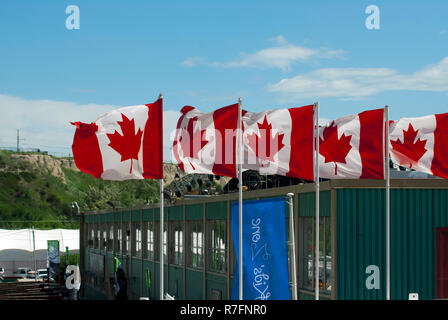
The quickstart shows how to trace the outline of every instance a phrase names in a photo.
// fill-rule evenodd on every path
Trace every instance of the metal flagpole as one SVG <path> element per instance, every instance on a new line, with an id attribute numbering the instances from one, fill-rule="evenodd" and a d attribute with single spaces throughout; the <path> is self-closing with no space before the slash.
<path id="1" fill-rule="evenodd" d="M 239 300 L 243 300 L 243 212 L 242 208 L 243 202 L 242 187 L 243 189 L 242 176 L 242 172 L 243 150 L 243 138 L 241 125 L 242 117 L 242 108 L 241 106 L 242 102 L 240 97 L 238 100 L 238 126 L 237 124 L 238 132 L 238 178 L 239 200 Z"/>
<path id="2" fill-rule="evenodd" d="M 35 275 L 34 273 L 35 281 L 37 281 L 37 267 L 35 251 L 35 233 L 34 224 L 32 227 L 33 243 L 33 253 L 34 267 Z"/>
<path id="3" fill-rule="evenodd" d="M 389 156 L 389 142 L 390 138 L 389 133 L 389 107 L 386 105 L 384 109 L 385 118 L 386 136 L 386 146 L 385 150 L 386 154 L 386 211 L 386 299 L 390 301 L 390 172 L 389 161 L 390 163 Z"/>
<path id="4" fill-rule="evenodd" d="M 314 137 L 315 149 L 315 188 L 316 194 L 315 193 L 316 202 L 316 211 L 315 218 L 316 222 L 315 235 L 315 300 L 319 300 L 319 236 L 320 232 L 319 227 L 320 223 L 319 218 L 319 161 L 319 115 L 318 102 L 315 102 L 314 107 L 316 124 L 315 122 L 315 133 Z"/>
<path id="5" fill-rule="evenodd" d="M 291 251 L 292 249 L 291 258 L 292 262 L 291 266 L 293 273 L 292 271 L 293 300 L 297 300 L 297 282 L 296 265 L 295 244 L 294 220 L 293 199 L 294 193 L 289 193 L 287 194 L 288 198 L 289 209 L 290 219 L 290 231 Z"/>
<path id="6" fill-rule="evenodd" d="M 160 267 L 160 300 L 164 300 L 164 256 L 163 247 L 164 225 L 164 188 L 163 173 L 162 175 L 162 179 L 160 179 Z M 162 94 L 159 94 L 159 99 L 163 98 Z"/>

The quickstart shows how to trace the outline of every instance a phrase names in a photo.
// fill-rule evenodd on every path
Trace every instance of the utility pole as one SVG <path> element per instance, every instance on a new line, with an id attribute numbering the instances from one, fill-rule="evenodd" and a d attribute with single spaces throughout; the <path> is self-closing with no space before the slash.
<path id="1" fill-rule="evenodd" d="M 19 148 L 19 140 L 20 142 L 19 133 L 19 129 L 17 129 L 17 153 L 18 153 L 20 149 Z"/>

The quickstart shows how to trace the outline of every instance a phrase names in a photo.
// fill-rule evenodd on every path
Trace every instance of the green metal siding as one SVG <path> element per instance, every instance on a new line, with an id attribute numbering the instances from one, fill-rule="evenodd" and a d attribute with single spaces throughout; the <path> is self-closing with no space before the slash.
<path id="1" fill-rule="evenodd" d="M 131 213 L 131 221 L 134 222 L 140 222 L 141 212 L 141 210 L 132 210 Z"/>
<path id="2" fill-rule="evenodd" d="M 195 204 L 193 205 L 186 205 L 186 219 L 189 220 L 202 220 L 203 218 L 203 204 Z"/>
<path id="3" fill-rule="evenodd" d="M 227 219 L 227 210 L 228 210 L 227 206 L 227 202 L 226 201 L 224 202 L 217 202 L 207 203 L 206 206 L 206 218 L 209 219 Z"/>
<path id="4" fill-rule="evenodd" d="M 316 208 L 315 202 L 316 202 L 315 192 L 311 192 L 307 193 L 303 193 L 299 194 L 299 216 L 306 217 L 315 216 Z M 331 191 L 321 191 L 319 194 L 319 212 L 320 216 L 331 216 Z"/>
<path id="5" fill-rule="evenodd" d="M 174 221 L 184 220 L 183 219 L 183 206 L 175 206 L 173 207 L 168 207 L 165 214 L 168 214 L 168 219 Z"/>
<path id="6" fill-rule="evenodd" d="M 141 270 L 142 272 L 141 266 L 142 268 L 141 259 L 131 258 L 130 261 L 131 266 L 130 267 L 131 271 L 129 275 L 129 280 L 128 278 L 131 293 L 133 299 L 139 299 L 141 295 L 140 294 L 140 287 L 142 283 L 141 279 L 142 277 Z"/>
<path id="7" fill-rule="evenodd" d="M 176 300 L 180 300 L 184 299 L 183 294 L 184 289 L 183 286 L 183 276 L 184 268 L 180 266 L 172 266 L 170 265 L 168 269 L 167 280 L 168 278 L 168 287 L 166 288 L 166 292 L 175 297 Z"/>
<path id="8" fill-rule="evenodd" d="M 337 194 L 337 299 L 386 299 L 386 246 L 385 189 L 338 189 Z M 448 190 L 440 189 L 392 189 L 390 194 L 391 230 L 391 299 L 402 299 L 407 300 L 409 293 L 418 293 L 420 299 L 436 299 L 436 248 L 435 237 L 436 227 L 448 227 Z M 365 283 L 368 276 L 365 269 L 369 265 L 378 265 L 380 272 L 380 289 L 367 289 Z"/>
<path id="9" fill-rule="evenodd" d="M 419 299 L 436 299 L 436 227 L 448 227 L 448 190 L 413 190 L 391 190 L 391 299 L 408 299 L 409 293 L 419 293 Z"/>
<path id="10" fill-rule="evenodd" d="M 153 219 L 154 214 L 154 210 L 152 209 L 144 209 L 143 211 L 142 209 L 143 221 L 152 221 Z"/>
<path id="11" fill-rule="evenodd" d="M 109 223 L 113 222 L 113 212 L 109 212 L 111 213 L 107 213 L 106 216 L 106 222 Z"/>
<path id="12" fill-rule="evenodd" d="M 189 270 L 187 268 L 186 273 L 186 299 L 191 300 L 201 300 L 204 298 L 203 293 L 203 273 L 201 272 Z"/>
<path id="13" fill-rule="evenodd" d="M 123 222 L 129 222 L 130 220 L 130 210 L 128 209 L 123 209 L 122 214 L 123 218 Z"/>
<path id="14" fill-rule="evenodd" d="M 221 298 L 226 300 L 227 296 L 227 280 L 226 276 L 220 276 L 213 274 L 207 274 L 206 279 L 207 296 L 206 299 L 211 301 L 212 297 L 212 292 L 213 290 L 220 291 L 221 293 Z"/>
<path id="15" fill-rule="evenodd" d="M 337 299 L 385 299 L 385 294 L 386 277 L 385 260 L 385 223 L 384 198 L 385 192 L 381 189 L 346 189 L 342 190 L 337 190 Z M 366 267 L 370 265 L 375 265 L 379 267 L 380 273 L 380 289 L 367 289 L 365 283 L 367 275 L 365 273 Z"/>

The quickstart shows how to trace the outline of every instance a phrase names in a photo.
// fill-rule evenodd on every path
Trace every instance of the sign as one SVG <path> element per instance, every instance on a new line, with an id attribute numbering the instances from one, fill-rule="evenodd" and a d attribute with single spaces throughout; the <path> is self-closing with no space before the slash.
<path id="1" fill-rule="evenodd" d="M 58 275 L 59 273 L 60 258 L 59 245 L 59 240 L 47 240 L 47 267 L 49 267 L 51 273 Z"/>
<path id="2" fill-rule="evenodd" d="M 288 255 L 286 233 L 286 202 L 284 198 L 243 201 L 243 299 L 248 300 L 290 300 L 288 263 L 287 256 Z M 231 299 L 238 299 L 239 285 L 239 225 L 238 202 L 233 202 L 232 207 L 232 232 L 237 260 L 232 288 Z"/>

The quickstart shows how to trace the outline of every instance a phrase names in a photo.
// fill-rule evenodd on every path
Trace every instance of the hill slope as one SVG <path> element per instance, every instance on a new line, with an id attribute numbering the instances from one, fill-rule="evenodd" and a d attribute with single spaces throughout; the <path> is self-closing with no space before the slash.
<path id="1" fill-rule="evenodd" d="M 133 206 L 159 202 L 159 188 L 158 181 L 150 180 L 126 181 L 119 182 L 99 180 L 79 171 L 74 163 L 73 159 L 55 158 L 51 156 L 39 154 L 19 154 L 8 151 L 0 151 L 0 228 L 27 228 L 33 225 L 37 228 L 78 228 L 77 209 L 71 206 L 73 200 L 77 202 L 82 211 L 96 210 L 122 206 Z"/>

